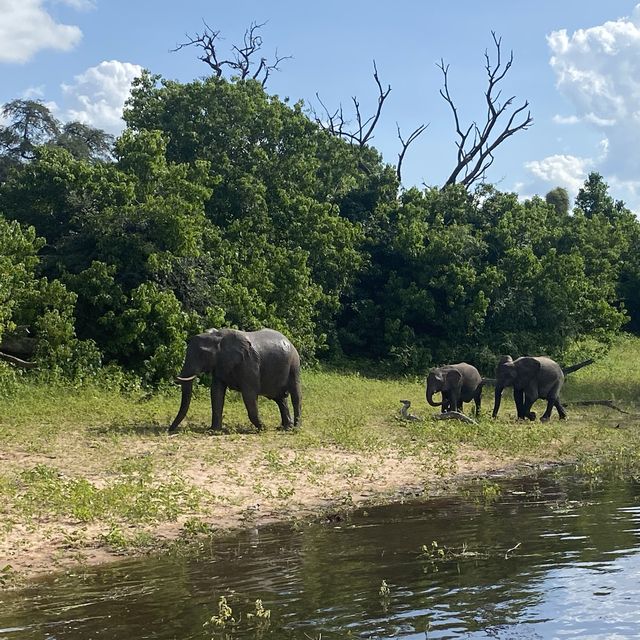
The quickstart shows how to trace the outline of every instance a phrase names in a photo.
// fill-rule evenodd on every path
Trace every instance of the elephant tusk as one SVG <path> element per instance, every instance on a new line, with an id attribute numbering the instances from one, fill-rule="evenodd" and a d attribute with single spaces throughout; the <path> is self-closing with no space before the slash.
<path id="1" fill-rule="evenodd" d="M 194 380 L 197 376 L 195 375 L 188 377 L 182 377 L 178 376 L 177 375 L 176 380 L 186 382 Z"/>

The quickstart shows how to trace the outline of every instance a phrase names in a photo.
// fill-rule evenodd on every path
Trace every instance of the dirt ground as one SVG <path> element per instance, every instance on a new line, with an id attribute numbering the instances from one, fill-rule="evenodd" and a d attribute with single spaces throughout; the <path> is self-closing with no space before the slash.
<path id="1" fill-rule="evenodd" d="M 162 549 L 184 537 L 185 526 L 197 522 L 199 532 L 214 533 L 244 526 L 259 526 L 277 521 L 326 517 L 333 512 L 374 503 L 391 502 L 409 494 L 428 496 L 430 492 L 448 482 L 478 476 L 512 465 L 517 461 L 462 447 L 444 461 L 426 446 L 407 455 L 388 450 L 354 453 L 335 448 L 298 449 L 279 446 L 276 451 L 255 443 L 255 436 L 240 436 L 220 448 L 216 446 L 207 454 L 208 443 L 171 441 L 167 439 L 160 448 L 157 441 L 124 443 L 124 448 L 138 456 L 151 455 L 167 469 L 178 470 L 181 477 L 205 495 L 197 510 L 180 513 L 174 520 L 148 524 L 122 524 L 124 535 L 143 532 L 154 543 L 145 546 L 144 552 Z M 138 545 L 116 549 L 104 541 L 111 523 L 103 521 L 85 522 L 42 513 L 16 524 L 0 540 L 0 570 L 8 565 L 11 573 L 23 579 L 80 565 L 102 563 L 143 552 Z M 69 446 L 46 455 L 21 451 L 3 452 L 1 464 L 19 468 L 32 468 L 37 465 L 53 465 L 63 475 L 77 469 L 83 461 L 84 476 L 97 487 L 110 481 L 110 472 L 99 464 L 87 464 L 85 447 Z"/>

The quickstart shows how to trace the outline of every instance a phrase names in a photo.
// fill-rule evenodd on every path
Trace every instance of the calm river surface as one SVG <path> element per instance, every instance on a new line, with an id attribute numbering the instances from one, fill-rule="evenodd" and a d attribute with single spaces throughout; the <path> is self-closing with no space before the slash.
<path id="1" fill-rule="evenodd" d="M 214 638 L 234 639 L 451 638 L 640 638 L 640 486 L 633 483 L 609 482 L 596 486 L 562 471 L 524 479 L 470 485 L 460 497 L 370 509 L 338 522 L 291 527 L 283 526 L 250 531 L 211 543 L 211 548 L 196 556 L 129 561 L 90 570 L 86 573 L 41 580 L 22 590 L 0 593 L 0 639 L 153 639 Z M 222 627 L 204 623 L 217 614 L 220 595 L 226 597 L 237 623 Z M 272 614 L 269 620 L 249 616 L 258 597 Z"/>

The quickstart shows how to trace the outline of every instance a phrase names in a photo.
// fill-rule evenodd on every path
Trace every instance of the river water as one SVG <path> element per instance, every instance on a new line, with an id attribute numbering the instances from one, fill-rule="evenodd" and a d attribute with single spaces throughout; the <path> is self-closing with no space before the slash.
<path id="1" fill-rule="evenodd" d="M 263 528 L 216 540 L 196 555 L 127 561 L 79 573 L 40 580 L 21 590 L 0 594 L 0 639 L 173 639 L 200 638 L 243 639 L 444 638 L 581 638 L 640 638 L 640 486 L 631 482 L 612 481 L 597 483 L 558 471 L 522 479 L 472 483 L 454 497 L 373 508 L 331 522 Z M 215 624 L 220 596 L 225 596 L 235 622 Z M 271 618 L 256 616 L 256 599 L 261 599 Z"/>

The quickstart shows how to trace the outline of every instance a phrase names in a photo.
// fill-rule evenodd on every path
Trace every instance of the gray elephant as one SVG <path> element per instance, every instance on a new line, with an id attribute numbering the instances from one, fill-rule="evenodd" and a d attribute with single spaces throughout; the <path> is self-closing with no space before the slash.
<path id="1" fill-rule="evenodd" d="M 191 399 L 194 379 L 200 374 L 210 373 L 213 379 L 211 388 L 212 430 L 221 430 L 223 407 L 227 388 L 241 392 L 250 421 L 259 430 L 264 429 L 258 413 L 257 397 L 261 395 L 274 400 L 279 407 L 282 425 L 286 429 L 300 425 L 302 398 L 300 380 L 300 361 L 298 352 L 292 344 L 283 334 L 271 329 L 248 332 L 230 329 L 211 329 L 193 337 L 189 341 L 183 367 L 176 381 L 182 385 L 182 399 L 178 413 L 168 431 L 175 431 L 187 413 Z M 290 393 L 295 417 L 292 422 L 287 399 Z"/>
<path id="2" fill-rule="evenodd" d="M 483 382 L 481 375 L 475 367 L 464 362 L 456 364 L 442 366 L 431 370 L 427 377 L 426 394 L 426 399 L 430 406 L 440 406 L 443 413 L 449 411 L 462 411 L 464 402 L 475 401 L 476 415 L 478 415 L 481 407 L 481 398 Z M 433 395 L 439 392 L 442 396 L 442 402 L 433 401 Z"/>
<path id="3" fill-rule="evenodd" d="M 513 387 L 514 399 L 519 419 L 535 420 L 536 414 L 530 411 L 533 404 L 539 398 L 547 400 L 547 407 L 540 421 L 546 421 L 550 418 L 553 407 L 557 409 L 560 419 L 566 419 L 566 414 L 559 400 L 559 394 L 564 382 L 564 372 L 560 365 L 550 358 L 542 356 L 538 357 L 525 356 L 514 360 L 509 356 L 503 356 L 497 365 L 496 372 L 495 401 L 493 411 L 493 418 L 497 416 L 500 406 L 502 393 L 505 387 Z"/>

